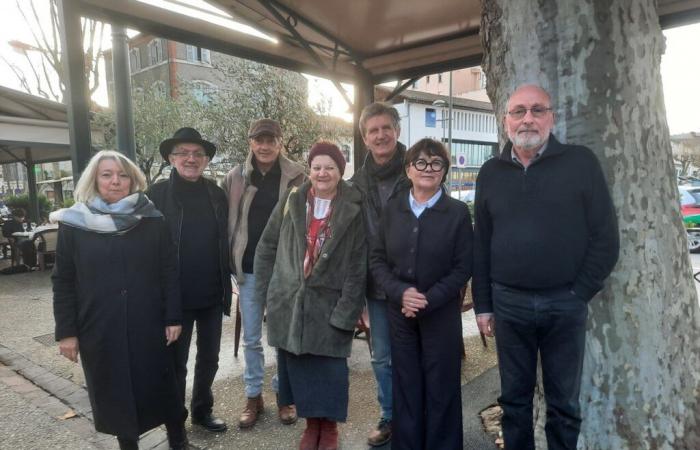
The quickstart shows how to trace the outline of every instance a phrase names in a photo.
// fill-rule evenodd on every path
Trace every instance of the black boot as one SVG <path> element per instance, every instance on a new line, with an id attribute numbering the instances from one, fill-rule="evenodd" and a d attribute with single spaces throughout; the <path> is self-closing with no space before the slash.
<path id="1" fill-rule="evenodd" d="M 186 433 L 184 426 L 184 422 L 180 421 L 176 421 L 174 422 L 166 423 L 166 428 L 169 445 L 170 449 L 175 450 L 188 450 L 188 443 Z"/>
<path id="2" fill-rule="evenodd" d="M 120 450 L 137 450 L 139 449 L 138 444 L 138 439 L 134 439 L 121 437 L 118 436 L 117 438 L 119 445 Z"/>

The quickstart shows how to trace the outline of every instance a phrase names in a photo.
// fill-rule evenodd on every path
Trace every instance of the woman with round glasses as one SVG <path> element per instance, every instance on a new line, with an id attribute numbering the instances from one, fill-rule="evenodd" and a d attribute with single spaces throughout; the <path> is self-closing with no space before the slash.
<path id="1" fill-rule="evenodd" d="M 394 411 L 392 449 L 462 449 L 461 376 L 460 371 L 462 342 L 461 327 L 461 289 L 471 276 L 472 258 L 472 226 L 468 206 L 450 197 L 442 187 L 449 168 L 449 154 L 440 142 L 427 138 L 421 140 L 408 150 L 403 164 L 412 186 L 390 199 L 382 216 L 378 238 L 372 247 L 370 265 L 372 272 L 387 294 L 388 307 L 387 311 L 391 332 L 394 393 L 393 402 Z"/>

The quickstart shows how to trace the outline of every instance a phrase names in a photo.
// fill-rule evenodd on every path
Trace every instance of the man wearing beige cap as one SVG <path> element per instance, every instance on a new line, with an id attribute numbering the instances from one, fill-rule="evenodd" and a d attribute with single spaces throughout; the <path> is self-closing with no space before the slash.
<path id="1" fill-rule="evenodd" d="M 248 428 L 254 425 L 263 409 L 262 391 L 264 372 L 264 358 L 261 340 L 264 305 L 254 302 L 255 278 L 253 268 L 256 245 L 278 200 L 289 187 L 300 185 L 305 180 L 304 166 L 293 162 L 282 154 L 282 132 L 279 122 L 265 118 L 252 122 L 249 131 L 249 153 L 244 163 L 236 166 L 226 176 L 222 187 L 227 195 L 229 204 L 228 231 L 232 269 L 239 286 L 239 302 L 242 321 L 245 365 L 244 378 L 247 402 L 239 420 L 240 428 Z M 293 424 L 297 418 L 295 406 L 279 406 L 279 420 L 285 424 Z M 273 389 L 277 392 L 277 375 L 273 376 Z"/>

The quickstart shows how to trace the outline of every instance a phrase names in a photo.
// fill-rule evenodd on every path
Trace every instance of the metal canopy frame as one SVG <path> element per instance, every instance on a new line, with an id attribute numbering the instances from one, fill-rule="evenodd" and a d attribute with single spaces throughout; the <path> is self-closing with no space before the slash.
<path id="1" fill-rule="evenodd" d="M 136 0 L 69 0 L 85 16 L 138 29 L 144 32 L 279 67 L 329 78 L 339 87 L 340 82 L 354 83 L 359 77 L 375 84 L 406 79 L 480 64 L 483 54 L 479 37 L 480 13 L 480 0 L 444 0 L 440 8 L 418 0 L 384 0 L 379 3 L 369 0 L 224 0 L 207 0 L 210 4 L 231 15 L 236 21 L 253 27 L 278 40 L 277 44 L 192 17 L 188 17 Z M 700 0 L 657 0 L 660 23 L 665 28 L 700 21 Z M 410 8 L 422 8 L 419 12 L 429 14 L 423 18 L 413 18 L 406 28 L 418 28 L 416 32 L 404 31 L 397 34 L 398 27 L 394 22 L 410 17 Z M 363 13 L 369 21 L 366 28 L 355 29 L 342 25 Z M 382 14 L 394 25 L 385 32 L 374 25 L 382 21 Z M 369 45 L 362 34 L 370 34 L 383 44 Z M 167 0 L 174 4 L 202 10 L 182 0 Z M 434 17 L 451 21 L 443 27 L 434 21 Z M 352 24 L 361 23 L 358 18 Z M 342 17 L 349 12 L 351 17 Z"/>
<path id="2" fill-rule="evenodd" d="M 479 32 L 481 17 L 481 0 L 441 0 L 439 7 L 433 3 L 420 0 L 266 0 L 206 0 L 223 13 L 213 14 L 222 19 L 227 13 L 236 21 L 250 26 L 275 39 L 276 43 L 216 24 L 161 8 L 140 0 L 58 0 L 72 13 L 136 29 L 146 33 L 279 67 L 331 79 L 349 104 L 353 103 L 339 83 L 352 83 L 355 87 L 354 115 L 356 124 L 362 107 L 373 100 L 373 86 L 385 82 L 419 78 L 425 75 L 479 65 L 483 54 Z M 667 28 L 700 21 L 700 0 L 657 0 L 657 9 L 661 26 Z M 355 137 L 355 162 L 361 161 L 364 150 L 361 139 Z M 191 7 L 186 0 L 169 0 L 172 4 Z M 396 96 L 411 83 L 403 83 L 391 95 Z M 71 119 L 71 133 L 77 133 L 79 128 Z M 74 148 L 86 149 L 86 142 L 78 142 Z"/>

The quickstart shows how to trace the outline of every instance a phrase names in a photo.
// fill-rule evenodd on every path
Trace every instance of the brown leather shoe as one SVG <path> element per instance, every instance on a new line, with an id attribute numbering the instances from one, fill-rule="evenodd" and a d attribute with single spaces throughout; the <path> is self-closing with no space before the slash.
<path id="1" fill-rule="evenodd" d="M 317 418 L 307 418 L 306 420 L 307 426 L 303 433 L 299 446 L 299 450 L 318 450 L 318 444 L 320 432 L 320 427 L 321 419 Z"/>
<path id="2" fill-rule="evenodd" d="M 264 406 L 262 395 L 252 398 L 248 398 L 246 406 L 241 415 L 239 419 L 239 428 L 249 428 L 253 426 L 257 421 L 259 415 L 263 412 Z"/>
<path id="3" fill-rule="evenodd" d="M 318 446 L 318 450 L 338 450 L 338 435 L 337 422 L 324 419 L 321 419 L 321 428 L 319 442 Z"/>
<path id="4" fill-rule="evenodd" d="M 369 434 L 367 442 L 370 446 L 374 447 L 381 446 L 385 444 L 391 439 L 392 431 L 392 425 L 391 420 L 381 419 L 376 429 Z"/>
<path id="5" fill-rule="evenodd" d="M 282 424 L 287 425 L 294 424 L 297 420 L 297 414 L 295 405 L 288 405 L 284 406 L 278 406 L 278 415 L 279 419 Z"/>

